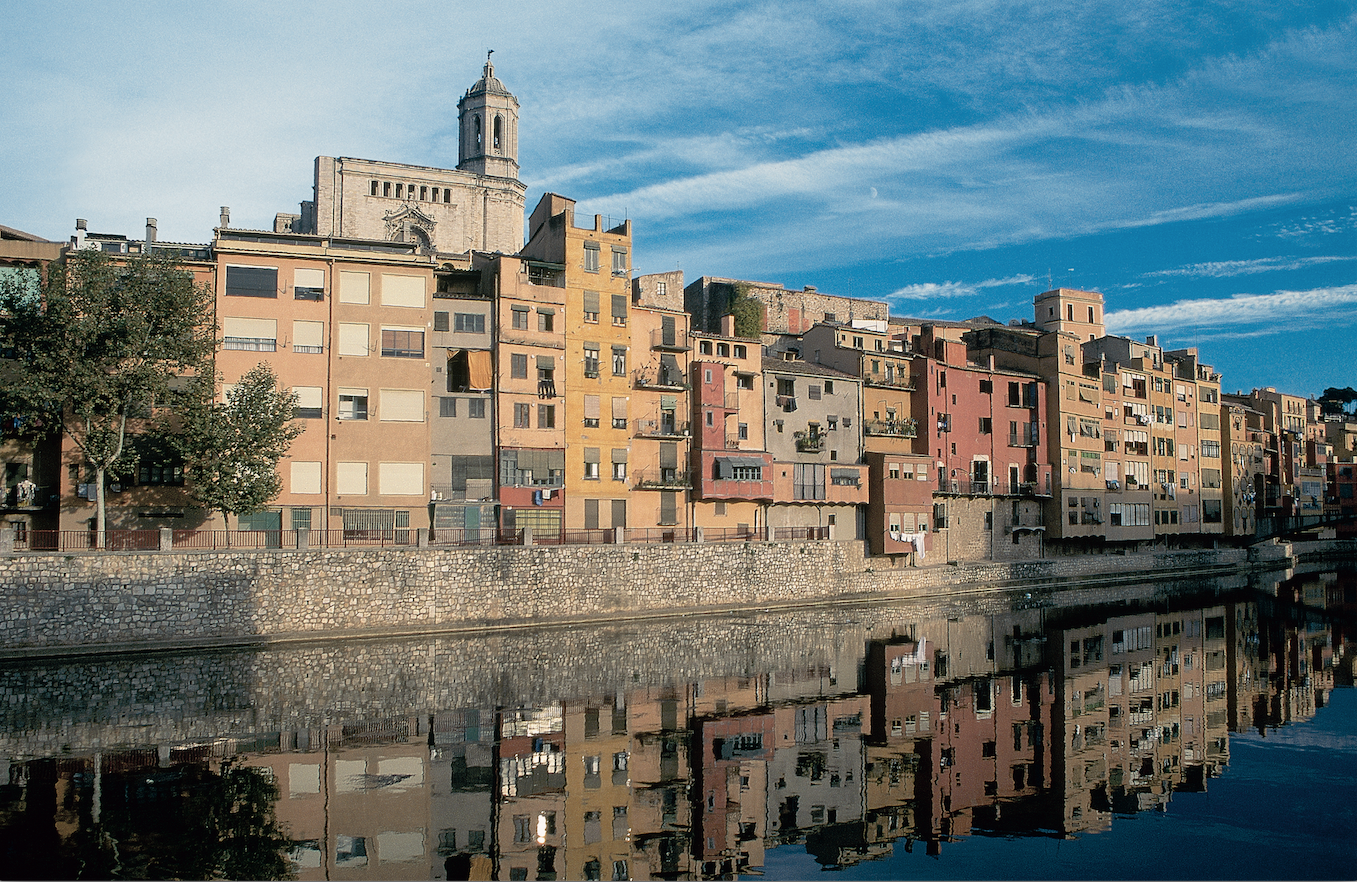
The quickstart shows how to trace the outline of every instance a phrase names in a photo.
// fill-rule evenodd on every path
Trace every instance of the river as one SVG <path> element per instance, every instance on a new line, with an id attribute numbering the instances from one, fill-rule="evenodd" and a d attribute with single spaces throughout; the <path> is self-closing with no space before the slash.
<path id="1" fill-rule="evenodd" d="M 1357 816 L 1357 695 L 1353 689 L 1357 571 L 1339 570 L 1281 577 L 1252 576 L 1067 590 L 990 592 L 952 598 L 400 640 L 355 640 L 250 650 L 133 655 L 0 665 L 0 878 L 596 879 L 837 878 L 1323 879 L 1351 877 Z"/>

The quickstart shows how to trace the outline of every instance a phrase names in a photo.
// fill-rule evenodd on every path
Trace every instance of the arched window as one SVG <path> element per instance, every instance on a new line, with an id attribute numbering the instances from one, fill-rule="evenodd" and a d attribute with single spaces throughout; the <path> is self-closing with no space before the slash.
<path id="1" fill-rule="evenodd" d="M 474 115 L 474 144 L 478 152 L 482 147 L 482 125 L 480 115 Z"/>
<path id="2" fill-rule="evenodd" d="M 497 115 L 494 120 L 493 139 L 493 147 L 496 152 L 502 151 L 503 147 L 503 120 L 502 116 Z"/>

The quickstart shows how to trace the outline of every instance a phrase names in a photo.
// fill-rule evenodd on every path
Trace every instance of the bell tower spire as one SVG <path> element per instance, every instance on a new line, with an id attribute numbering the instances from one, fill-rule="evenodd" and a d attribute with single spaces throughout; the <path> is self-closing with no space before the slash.
<path id="1" fill-rule="evenodd" d="M 458 169 L 482 175 L 518 180 L 517 145 L 519 102 L 495 75 L 491 57 L 494 50 L 488 50 L 482 76 L 465 94 L 459 102 L 459 154 Z"/>

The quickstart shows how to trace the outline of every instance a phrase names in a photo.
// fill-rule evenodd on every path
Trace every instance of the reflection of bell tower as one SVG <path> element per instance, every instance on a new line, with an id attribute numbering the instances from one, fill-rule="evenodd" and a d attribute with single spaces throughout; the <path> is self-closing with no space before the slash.
<path id="1" fill-rule="evenodd" d="M 457 169 L 477 174 L 517 180 L 518 174 L 517 149 L 518 101 L 494 74 L 490 58 L 491 51 L 484 66 L 482 77 L 470 88 L 459 102 L 459 158 Z"/>

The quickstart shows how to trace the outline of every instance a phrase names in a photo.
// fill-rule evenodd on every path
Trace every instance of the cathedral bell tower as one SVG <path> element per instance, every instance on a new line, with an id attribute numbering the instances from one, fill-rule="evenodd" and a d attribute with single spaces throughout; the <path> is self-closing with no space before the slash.
<path id="1" fill-rule="evenodd" d="M 458 102 L 459 120 L 459 154 L 458 169 L 480 175 L 517 180 L 519 169 L 517 158 L 518 101 L 494 74 L 490 56 L 492 50 L 487 55 L 482 76 Z"/>

